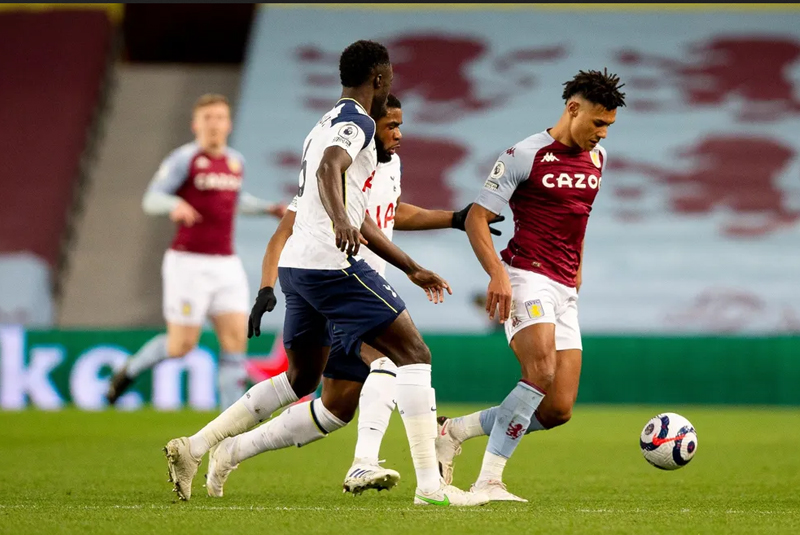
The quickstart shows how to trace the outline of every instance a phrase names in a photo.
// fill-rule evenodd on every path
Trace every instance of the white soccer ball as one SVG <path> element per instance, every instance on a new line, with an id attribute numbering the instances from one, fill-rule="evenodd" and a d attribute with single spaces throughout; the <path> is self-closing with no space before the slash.
<path id="1" fill-rule="evenodd" d="M 655 467 L 665 470 L 674 470 L 682 467 L 689 463 L 696 453 L 698 440 L 696 432 L 692 424 L 684 417 L 675 413 L 664 413 L 651 418 L 643 428 L 640 438 L 640 447 L 645 459 Z"/>

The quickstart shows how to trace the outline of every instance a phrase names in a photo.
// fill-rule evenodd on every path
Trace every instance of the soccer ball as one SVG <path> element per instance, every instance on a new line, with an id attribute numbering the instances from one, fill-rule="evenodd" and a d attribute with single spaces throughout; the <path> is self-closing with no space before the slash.
<path id="1" fill-rule="evenodd" d="M 640 438 L 640 445 L 644 458 L 655 467 L 665 470 L 674 470 L 682 467 L 689 463 L 696 453 L 698 440 L 694 427 L 686 418 L 675 413 L 664 413 L 651 418 L 643 428 Z"/>

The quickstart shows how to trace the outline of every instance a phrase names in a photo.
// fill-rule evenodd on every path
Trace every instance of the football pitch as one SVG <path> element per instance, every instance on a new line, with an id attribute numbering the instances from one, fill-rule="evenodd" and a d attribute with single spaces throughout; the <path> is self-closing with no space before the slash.
<path id="1" fill-rule="evenodd" d="M 0 413 L 0 534 L 110 534 L 131 533 L 263 534 L 374 533 L 400 534 L 573 533 L 720 533 L 799 533 L 800 521 L 800 410 L 783 408 L 596 406 L 578 406 L 570 423 L 559 429 L 527 435 L 509 462 L 505 479 L 510 491 L 530 499 L 528 504 L 493 503 L 477 508 L 441 508 L 413 506 L 414 476 L 401 418 L 395 412 L 382 450 L 385 466 L 397 469 L 404 479 L 390 492 L 369 491 L 357 497 L 342 493 L 341 484 L 352 459 L 356 432 L 355 424 L 306 447 L 267 453 L 245 462 L 230 476 L 223 499 L 208 499 L 202 486 L 207 460 L 203 461 L 189 502 L 179 502 L 171 489 L 161 448 L 172 437 L 191 434 L 212 417 L 212 413 L 139 411 L 86 413 L 77 411 Z M 679 412 L 690 420 L 698 431 L 698 451 L 691 464 L 673 473 L 656 470 L 641 457 L 638 435 L 649 417 L 665 411 Z M 455 484 L 466 489 L 478 473 L 486 437 L 467 442 L 456 462 Z M 481 407 L 461 405 L 440 405 L 439 415 L 459 415 Z"/>

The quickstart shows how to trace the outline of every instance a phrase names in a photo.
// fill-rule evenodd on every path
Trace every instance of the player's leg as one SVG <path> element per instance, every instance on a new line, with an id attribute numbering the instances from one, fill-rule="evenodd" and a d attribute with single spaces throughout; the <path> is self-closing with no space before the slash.
<path id="1" fill-rule="evenodd" d="M 332 329 L 332 347 L 324 373 L 325 380 L 335 380 L 339 383 L 357 386 L 356 404 L 351 396 L 342 396 L 323 387 L 323 403 L 342 419 L 348 421 L 352 420 L 357 406 L 361 412 L 359 418 L 359 441 L 353 463 L 346 473 L 343 484 L 344 491 L 358 494 L 369 489 L 383 490 L 392 488 L 398 483 L 400 476 L 398 472 L 380 466 L 378 456 L 380 441 L 386 429 L 394 404 L 375 407 L 382 401 L 365 388 L 373 389 L 379 386 L 369 379 L 371 375 L 368 363 L 382 359 L 388 363 L 387 370 L 394 368 L 393 364 L 376 350 L 358 340 L 348 339 L 340 330 Z M 380 433 L 376 444 L 363 444 L 367 441 L 360 429 L 365 423 L 370 425 L 370 431 Z M 381 374 L 389 380 L 389 388 L 394 387 L 394 376 Z M 365 455 L 362 459 L 359 454 Z"/>
<path id="2" fill-rule="evenodd" d="M 491 495 L 493 500 L 523 500 L 507 491 L 501 479 L 505 466 L 532 421 L 534 413 L 550 388 L 556 372 L 556 311 L 560 304 L 560 297 L 546 277 L 519 269 L 507 267 L 512 289 L 512 307 L 511 316 L 505 324 L 506 334 L 511 348 L 520 364 L 522 377 L 497 410 L 482 465 L 481 471 L 473 488 L 485 491 Z"/>
<path id="3" fill-rule="evenodd" d="M 238 467 L 240 463 L 259 454 L 292 446 L 300 447 L 316 441 L 345 426 L 353 417 L 357 407 L 362 383 L 352 381 L 324 378 L 323 383 L 323 393 L 321 398 L 292 405 L 280 414 L 263 425 L 249 431 L 224 440 L 211 449 L 206 486 L 209 497 L 223 497 L 223 487 L 230 473 Z"/>
<path id="4" fill-rule="evenodd" d="M 246 368 L 247 328 L 247 320 L 249 312 L 249 289 L 246 274 L 239 257 L 233 256 L 228 258 L 215 259 L 217 264 L 215 277 L 218 282 L 211 299 L 209 310 L 220 346 L 218 380 L 221 410 L 226 409 L 245 393 L 247 374 Z"/>
<path id="5" fill-rule="evenodd" d="M 369 372 L 364 382 L 359 401 L 358 434 L 354 458 L 354 464 L 370 464 L 377 465 L 379 458 L 380 447 L 395 407 L 397 366 L 387 357 L 374 348 L 365 343 L 361 344 L 360 353 L 363 361 L 369 368 Z"/>
<path id="6" fill-rule="evenodd" d="M 417 488 L 415 492 L 415 505 L 481 505 L 487 501 L 483 495 L 476 493 L 468 493 L 444 483 L 439 474 L 435 445 L 437 429 L 435 392 L 431 385 L 431 354 L 407 311 L 403 311 L 394 322 L 367 342 L 388 356 L 397 366 L 396 389 L 396 402 L 405 427 L 417 479 Z"/>
<path id="7" fill-rule="evenodd" d="M 271 417 L 275 411 L 297 401 L 301 397 L 313 391 L 319 385 L 319 378 L 327 357 L 330 340 L 325 317 L 316 312 L 294 289 L 292 274 L 281 268 L 280 273 L 281 286 L 285 295 L 286 311 L 283 336 L 290 367 L 287 371 L 253 386 L 242 397 L 194 435 L 174 439 L 167 444 L 166 451 L 171 479 L 175 484 L 175 489 L 181 499 L 188 499 L 191 495 L 191 484 L 203 455 L 225 438 L 240 434 Z"/>
<path id="8" fill-rule="evenodd" d="M 152 368 L 165 359 L 183 357 L 197 345 L 211 297 L 211 289 L 199 276 L 199 263 L 196 257 L 179 254 L 173 251 L 166 251 L 162 265 L 163 297 L 163 312 L 167 325 L 167 332 L 154 337 L 144 344 L 112 377 L 106 397 L 111 406 L 119 399 L 141 373 Z"/>
<path id="9" fill-rule="evenodd" d="M 581 349 L 570 349 L 558 351 L 555 377 L 546 397 L 541 402 L 529 424 L 526 433 L 550 429 L 567 423 L 571 417 L 573 407 L 577 396 L 581 369 Z M 454 457 L 460 454 L 463 442 L 476 437 L 490 435 L 500 406 L 496 406 L 461 417 L 453 418 L 439 417 L 440 428 L 437 437 L 437 453 L 443 477 L 447 483 L 453 481 Z"/>
<path id="10" fill-rule="evenodd" d="M 242 396 L 246 390 L 247 373 L 246 369 L 247 327 L 247 315 L 237 312 L 229 312 L 212 316 L 212 321 L 220 346 L 218 377 L 218 384 L 220 396 L 220 406 L 223 411 Z"/>

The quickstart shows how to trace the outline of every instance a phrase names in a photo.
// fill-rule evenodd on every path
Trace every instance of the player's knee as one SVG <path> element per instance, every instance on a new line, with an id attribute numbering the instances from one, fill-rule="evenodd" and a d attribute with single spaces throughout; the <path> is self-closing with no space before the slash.
<path id="1" fill-rule="evenodd" d="M 187 338 L 182 338 L 176 339 L 169 340 L 168 347 L 168 356 L 171 358 L 179 358 L 184 356 L 190 352 L 196 345 L 195 341 Z"/>
<path id="2" fill-rule="evenodd" d="M 309 373 L 291 366 L 290 366 L 286 373 L 290 384 L 294 392 L 299 399 L 315 391 L 320 383 L 320 375 Z"/>
<path id="3" fill-rule="evenodd" d="M 354 400 L 346 397 L 341 397 L 334 399 L 328 399 L 323 395 L 323 405 L 335 416 L 347 424 L 354 419 L 358 404 L 358 400 L 357 396 Z"/>
<path id="4" fill-rule="evenodd" d="M 413 364 L 430 364 L 432 359 L 430 350 L 420 336 L 416 336 L 406 343 L 398 353 L 394 361 L 397 366 L 401 366 Z"/>

